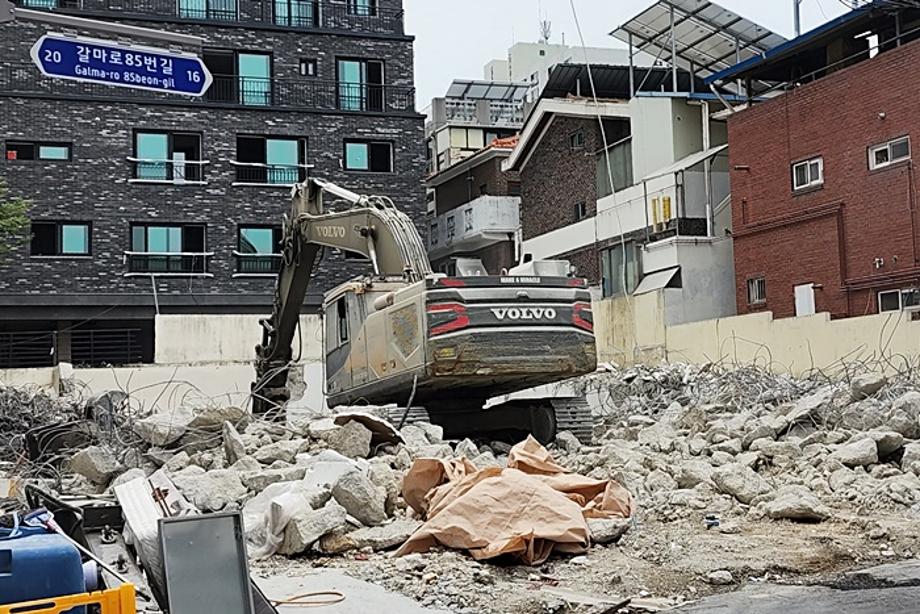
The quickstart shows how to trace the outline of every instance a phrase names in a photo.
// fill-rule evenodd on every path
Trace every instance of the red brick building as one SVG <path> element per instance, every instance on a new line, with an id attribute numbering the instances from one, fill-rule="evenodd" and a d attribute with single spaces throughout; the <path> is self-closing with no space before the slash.
<path id="1" fill-rule="evenodd" d="M 761 57 L 714 76 L 712 81 L 724 84 L 741 79 L 753 95 L 769 97 L 731 115 L 728 120 L 737 301 L 739 314 L 769 309 L 778 318 L 826 311 L 839 318 L 910 308 L 920 303 L 920 218 L 916 161 L 920 155 L 920 83 L 915 76 L 920 65 L 919 10 L 880 8 L 878 3 L 846 15 Z"/>

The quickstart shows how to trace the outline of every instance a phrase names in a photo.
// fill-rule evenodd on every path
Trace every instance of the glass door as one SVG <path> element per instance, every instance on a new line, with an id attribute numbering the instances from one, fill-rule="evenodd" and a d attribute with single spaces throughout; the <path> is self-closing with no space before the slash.
<path id="1" fill-rule="evenodd" d="M 240 53 L 238 57 L 238 73 L 240 97 L 241 104 L 251 106 L 268 106 L 271 102 L 271 57 L 266 54 Z"/>

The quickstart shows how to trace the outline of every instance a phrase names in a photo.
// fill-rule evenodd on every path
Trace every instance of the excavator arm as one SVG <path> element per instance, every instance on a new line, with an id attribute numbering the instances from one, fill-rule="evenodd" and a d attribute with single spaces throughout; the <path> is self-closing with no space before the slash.
<path id="1" fill-rule="evenodd" d="M 314 178 L 294 187 L 292 195 L 292 211 L 290 217 L 285 219 L 282 244 L 282 261 L 276 284 L 271 318 L 260 320 L 263 329 L 262 342 L 256 348 L 256 381 L 252 384 L 253 412 L 263 414 L 278 409 L 290 398 L 287 381 L 292 359 L 292 342 L 299 320 L 301 309 L 321 248 L 330 247 L 361 254 L 370 260 L 376 275 L 402 275 L 410 282 L 422 279 L 432 272 L 424 244 L 411 219 L 404 213 L 398 210 L 390 199 L 380 196 L 362 196 L 330 183 Z M 351 208 L 337 212 L 325 211 L 323 203 L 325 193 L 346 202 Z"/>

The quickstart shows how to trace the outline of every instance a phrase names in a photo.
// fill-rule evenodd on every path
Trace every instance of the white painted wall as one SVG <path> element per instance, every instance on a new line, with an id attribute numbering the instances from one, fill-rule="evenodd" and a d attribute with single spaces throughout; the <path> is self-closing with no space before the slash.
<path id="1" fill-rule="evenodd" d="M 258 320 L 267 316 L 251 315 L 159 315 L 155 321 L 155 344 L 156 350 L 154 362 L 158 364 L 178 364 L 252 362 L 255 355 L 255 346 L 262 340 L 262 330 Z M 296 336 L 292 345 L 296 356 L 302 338 L 302 359 L 306 362 L 323 360 L 321 315 L 301 315 L 300 337 Z"/>
<path id="2" fill-rule="evenodd" d="M 669 326 L 679 324 L 736 315 L 735 286 L 732 241 L 727 238 L 715 240 L 672 239 L 676 244 L 676 257 L 681 267 L 682 289 L 666 289 L 665 294 L 665 324 Z"/>

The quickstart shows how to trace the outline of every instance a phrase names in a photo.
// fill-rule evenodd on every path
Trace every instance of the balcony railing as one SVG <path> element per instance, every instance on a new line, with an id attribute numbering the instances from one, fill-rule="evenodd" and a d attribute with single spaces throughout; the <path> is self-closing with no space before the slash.
<path id="1" fill-rule="evenodd" d="M 38 0 L 13 0 L 14 4 L 25 8 L 55 10 L 101 15 L 116 14 L 131 17 L 170 20 L 248 24 L 253 23 L 303 30 L 312 29 L 341 30 L 361 33 L 402 35 L 404 10 L 375 6 L 361 7 L 357 3 L 328 0 Z"/>
<path id="2" fill-rule="evenodd" d="M 204 184 L 204 165 L 209 164 L 209 161 L 195 160 L 169 160 L 141 159 L 130 157 L 127 159 L 131 163 L 132 171 L 132 176 L 129 182 L 134 183 L 163 183 L 186 184 Z"/>
<path id="3" fill-rule="evenodd" d="M 339 110 L 372 113 L 409 112 L 414 110 L 415 91 L 413 86 L 342 84 L 336 82 L 308 79 L 271 79 L 216 75 L 210 89 L 200 98 L 65 80 L 41 78 L 36 68 L 30 64 L 0 64 L 0 95 L 41 95 L 66 98 L 93 98 L 153 101 L 170 101 L 194 105 L 228 105 L 259 108 L 275 108 L 332 111 Z"/>
<path id="4" fill-rule="evenodd" d="M 71 332 L 71 360 L 75 365 L 93 367 L 100 367 L 110 365 L 138 364 L 144 361 L 140 329 L 92 329 L 88 330 L 76 329 Z"/>
<path id="5" fill-rule="evenodd" d="M 151 252 L 125 252 L 129 275 L 208 275 L 208 260 L 214 254 L 210 252 L 194 253 Z"/>
<path id="6" fill-rule="evenodd" d="M 235 251 L 233 253 L 236 259 L 236 273 L 239 275 L 275 275 L 280 269 L 282 254 L 248 254 Z"/>
<path id="7" fill-rule="evenodd" d="M 313 165 L 291 165 L 256 163 L 245 163 L 234 161 L 229 161 L 236 169 L 235 185 L 267 185 L 290 186 L 305 180 L 308 170 Z"/>

